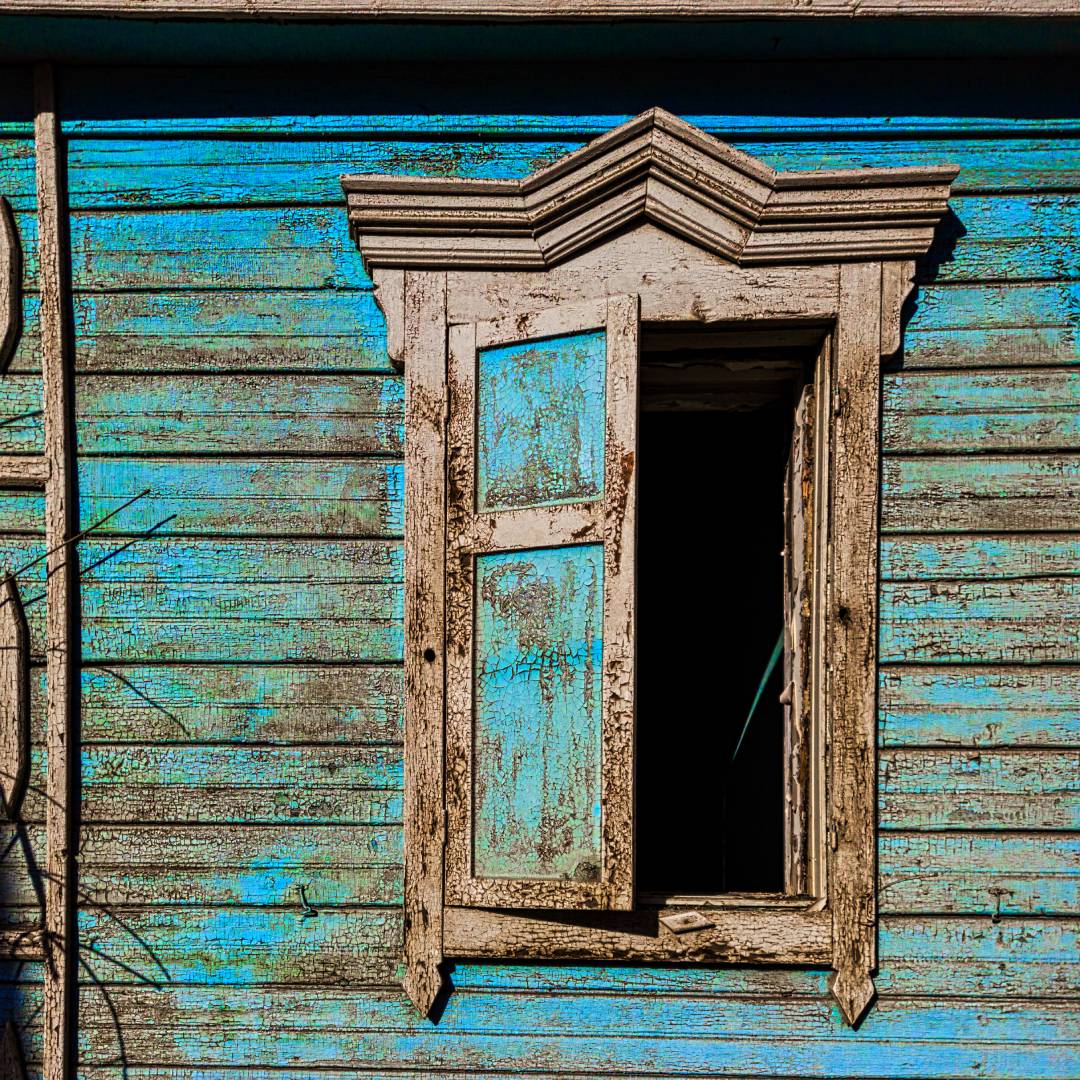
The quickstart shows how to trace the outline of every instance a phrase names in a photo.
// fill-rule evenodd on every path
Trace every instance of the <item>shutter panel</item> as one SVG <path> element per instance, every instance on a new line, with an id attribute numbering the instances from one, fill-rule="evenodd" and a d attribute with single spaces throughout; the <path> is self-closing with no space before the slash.
<path id="1" fill-rule="evenodd" d="M 784 499 L 785 509 L 785 544 L 784 548 L 785 604 L 784 693 L 785 714 L 785 892 L 796 895 L 807 893 L 807 825 L 810 737 L 809 681 L 811 641 L 812 528 L 814 459 L 813 454 L 814 384 L 804 384 L 795 408 L 791 447 L 787 465 Z"/>
<path id="2" fill-rule="evenodd" d="M 634 577 L 638 339 L 638 297 L 615 298 L 450 328 L 447 543 L 447 901 L 454 905 L 517 908 L 592 908 L 628 910 L 632 907 L 634 618 Z"/>

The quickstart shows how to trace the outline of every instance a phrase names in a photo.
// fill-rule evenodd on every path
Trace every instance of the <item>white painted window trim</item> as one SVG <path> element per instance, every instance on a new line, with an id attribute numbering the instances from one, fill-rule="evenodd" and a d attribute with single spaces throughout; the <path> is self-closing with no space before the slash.
<path id="1" fill-rule="evenodd" d="M 873 1000 L 876 959 L 876 689 L 880 362 L 900 350 L 901 308 L 912 289 L 915 259 L 926 253 L 946 207 L 955 167 L 780 173 L 659 109 L 654 108 L 520 182 L 352 175 L 343 178 L 352 230 L 386 316 L 390 355 L 404 365 L 406 386 L 405 575 L 405 990 L 423 1014 L 431 1011 L 442 988 L 444 958 L 735 962 L 832 967 L 832 991 L 850 1023 L 857 1023 Z M 710 908 L 713 929 L 682 935 L 658 932 L 659 909 L 574 916 L 450 906 L 444 902 L 445 818 L 447 402 L 448 338 L 457 326 L 592 300 L 635 295 L 644 322 L 697 322 L 758 328 L 818 326 L 824 335 L 819 417 L 824 417 L 827 500 L 817 536 L 814 696 L 823 732 L 823 781 L 815 832 L 822 855 L 809 898 L 760 899 Z"/>

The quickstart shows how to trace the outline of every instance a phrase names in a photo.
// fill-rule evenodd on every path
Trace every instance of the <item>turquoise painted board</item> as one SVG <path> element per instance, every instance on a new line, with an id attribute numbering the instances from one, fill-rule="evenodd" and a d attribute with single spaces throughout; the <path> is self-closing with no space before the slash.
<path id="1" fill-rule="evenodd" d="M 597 880 L 601 863 L 601 693 L 603 578 L 603 545 L 584 545 L 555 549 L 482 555 L 476 558 L 476 586 L 473 870 L 476 876 L 492 878 Z"/>
<path id="2" fill-rule="evenodd" d="M 783 115 L 772 62 L 762 66 L 762 102 L 724 100 L 730 115 L 710 115 L 717 89 L 660 66 L 630 73 L 649 100 L 584 68 L 569 91 L 543 71 L 476 67 L 476 86 L 442 93 L 437 115 L 396 99 L 417 70 L 350 73 L 316 108 L 296 72 L 69 72 L 64 96 L 74 259 L 80 522 L 86 526 L 147 486 L 152 491 L 81 546 L 84 581 L 80 872 L 84 959 L 79 1032 L 80 1073 L 98 1080 L 234 1079 L 272 1072 L 278 1080 L 333 1080 L 344 1067 L 383 1077 L 406 1071 L 475 1076 L 708 1076 L 1077 1077 L 1077 747 L 1080 743 L 1080 655 L 1074 620 L 1080 505 L 1080 430 L 1074 369 L 1079 362 L 1080 125 L 1072 97 L 982 99 L 999 66 L 987 64 L 966 107 L 960 84 L 887 63 L 879 90 L 835 78 L 834 65 L 799 64 L 800 116 Z M 939 262 L 921 267 L 900 370 L 887 376 L 884 405 L 882 637 L 887 660 L 880 674 L 880 1000 L 858 1031 L 844 1029 L 820 971 L 460 963 L 441 1023 L 417 1018 L 400 991 L 402 760 L 401 385 L 386 356 L 384 322 L 346 228 L 339 176 L 354 171 L 489 178 L 523 176 L 656 100 L 782 170 L 958 162 L 960 195 Z M 30 286 L 37 260 L 30 132 L 24 116 L 0 148 L 0 188 L 19 212 Z M 32 1077 L 41 1062 L 41 967 L 7 965 L 0 998 L 22 1027 Z M 40 445 L 36 378 L 0 380 L 0 441 L 17 453 Z M 0 494 L 0 526 L 8 565 L 40 550 L 41 494 Z M 38 688 L 27 836 L 40 851 L 44 806 L 43 716 Z M 0 867 L 7 923 L 32 904 L 32 884 L 8 858 Z M 25 333 L 11 370 L 26 374 L 39 364 L 37 296 L 27 292 Z M 41 602 L 29 608 L 39 654 L 44 646 Z M 847 116 L 828 106 L 841 80 Z M 298 883 L 320 914 L 304 917 Z"/>
<path id="3" fill-rule="evenodd" d="M 606 331 L 598 330 L 539 341 L 481 349 L 478 356 L 477 427 L 477 509 L 481 511 L 597 500 L 603 494 L 606 358 Z"/>

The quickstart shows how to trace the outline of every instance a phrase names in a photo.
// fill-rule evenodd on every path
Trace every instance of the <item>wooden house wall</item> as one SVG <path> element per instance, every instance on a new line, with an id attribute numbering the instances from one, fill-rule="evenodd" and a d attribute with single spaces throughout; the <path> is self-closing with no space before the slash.
<path id="1" fill-rule="evenodd" d="M 780 169 L 958 162 L 954 219 L 921 283 L 900 367 L 885 378 L 880 656 L 880 1001 L 857 1032 L 845 1028 L 820 971 L 461 964 L 439 1023 L 419 1019 L 400 990 L 402 650 L 402 382 L 385 357 L 383 321 L 347 231 L 339 175 L 357 171 L 521 176 L 665 95 L 592 116 L 544 105 L 515 113 L 457 108 L 451 91 L 422 109 L 394 111 L 374 95 L 351 112 L 267 110 L 268 76 L 237 69 L 199 97 L 193 72 L 67 70 L 62 87 L 74 297 L 79 513 L 83 528 L 143 489 L 150 492 L 82 543 L 82 637 L 79 1053 L 85 1077 L 317 1080 L 349 1072 L 465 1075 L 1063 1077 L 1080 1075 L 1080 799 L 1080 365 L 1080 127 L 1063 99 L 1051 103 L 1066 120 L 987 119 L 938 107 L 903 117 L 725 114 L 723 98 L 706 94 L 683 115 Z M 0 191 L 14 203 L 26 251 L 26 331 L 13 371 L 0 380 L 0 451 L 30 450 L 40 444 L 32 129 L 14 104 L 0 119 Z M 35 920 L 37 901 L 26 860 L 41 851 L 42 771 L 38 761 L 21 843 L 8 826 L 0 876 L 5 924 Z M 0 494 L 0 559 L 9 567 L 40 549 L 41 498 Z M 40 1057 L 40 966 L 7 964 L 2 999 L 21 1025 L 32 1072 Z M 11 102 L 29 96 L 29 72 L 10 69 Z M 37 654 L 43 650 L 41 604 L 28 608 Z"/>

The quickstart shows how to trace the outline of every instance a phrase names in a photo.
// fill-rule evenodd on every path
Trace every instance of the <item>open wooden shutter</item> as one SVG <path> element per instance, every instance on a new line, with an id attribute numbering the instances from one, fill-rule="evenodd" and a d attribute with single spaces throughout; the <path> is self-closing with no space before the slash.
<path id="1" fill-rule="evenodd" d="M 634 581 L 638 335 L 638 298 L 632 295 L 450 327 L 447 543 L 447 903 L 488 907 L 630 909 L 633 903 Z"/>

